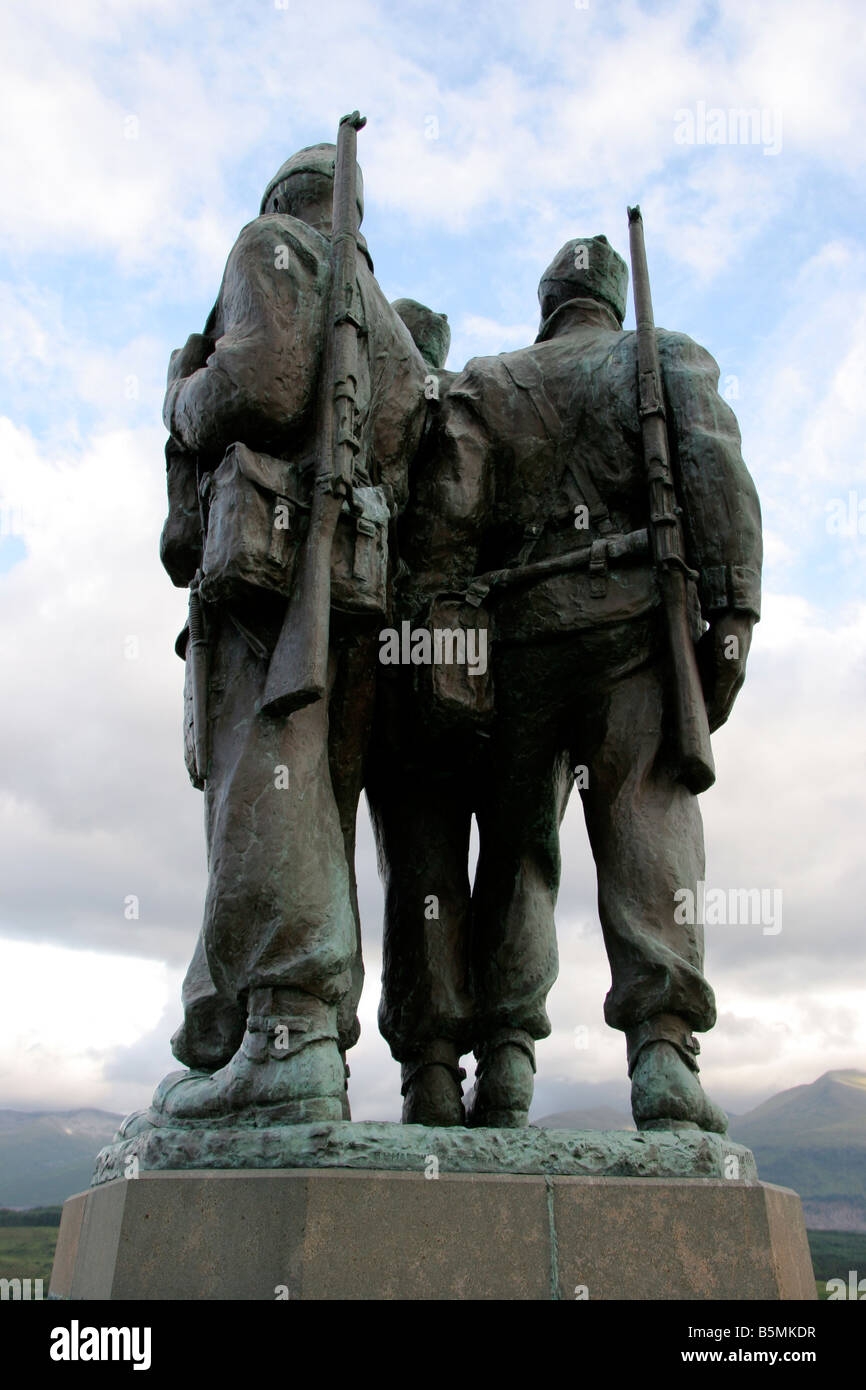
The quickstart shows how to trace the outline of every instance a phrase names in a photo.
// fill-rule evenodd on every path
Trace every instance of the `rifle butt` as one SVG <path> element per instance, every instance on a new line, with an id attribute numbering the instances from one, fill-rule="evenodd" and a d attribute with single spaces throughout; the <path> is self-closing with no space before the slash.
<path id="1" fill-rule="evenodd" d="M 286 716 L 324 697 L 327 690 L 330 625 L 331 544 L 342 504 L 342 497 L 317 492 L 307 535 L 305 539 L 281 631 L 270 662 L 264 693 L 257 707 L 259 713 Z"/>
<path id="2" fill-rule="evenodd" d="M 685 581 L 682 575 L 675 571 L 668 573 L 663 585 L 669 646 L 672 668 L 672 691 L 674 706 L 676 747 L 679 778 L 695 796 L 708 789 L 715 781 L 715 770 L 705 701 L 687 616 Z"/>

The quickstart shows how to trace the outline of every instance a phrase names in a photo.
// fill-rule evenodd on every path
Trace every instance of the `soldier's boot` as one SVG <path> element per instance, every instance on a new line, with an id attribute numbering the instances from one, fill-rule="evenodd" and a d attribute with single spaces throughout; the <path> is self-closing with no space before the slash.
<path id="1" fill-rule="evenodd" d="M 165 1078 L 156 1089 L 149 1117 L 156 1126 L 186 1125 L 207 1127 L 226 1125 L 255 1118 L 256 1123 L 290 1124 L 343 1119 L 346 1102 L 346 1068 L 337 1041 L 336 1007 L 294 988 L 259 988 L 249 991 L 247 1026 L 240 1047 L 228 1064 L 211 1075 L 201 1071 L 174 1072 Z"/>
<path id="2" fill-rule="evenodd" d="M 457 1126 L 466 1123 L 462 1099 L 462 1083 L 466 1076 L 465 1070 L 459 1066 L 459 1053 L 455 1044 L 447 1040 L 437 1040 L 427 1044 L 412 1060 L 401 1064 L 401 1092 L 403 1096 L 402 1120 L 403 1124 L 420 1124 L 430 1126 Z"/>
<path id="3" fill-rule="evenodd" d="M 638 1130 L 700 1130 L 725 1134 L 728 1126 L 726 1114 L 705 1095 L 698 1079 L 697 1055 L 699 1046 L 685 1021 L 673 1015 L 658 1015 L 626 1034 L 628 1051 L 632 1112 Z"/>
<path id="4" fill-rule="evenodd" d="M 500 1031 L 476 1049 L 477 1066 L 475 1083 L 467 1101 L 467 1124 L 472 1127 L 518 1128 L 527 1126 L 534 1085 L 535 1061 L 534 1040 L 523 1030 L 511 1029 Z"/>

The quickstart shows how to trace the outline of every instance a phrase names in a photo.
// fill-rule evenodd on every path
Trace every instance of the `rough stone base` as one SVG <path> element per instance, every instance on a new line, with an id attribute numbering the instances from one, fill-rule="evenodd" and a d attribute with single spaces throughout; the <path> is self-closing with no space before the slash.
<path id="1" fill-rule="evenodd" d="M 752 1151 L 724 1136 L 696 1131 L 588 1131 L 439 1127 L 381 1122 L 322 1122 L 275 1127 L 199 1128 L 149 1127 L 133 1138 L 112 1143 L 98 1154 L 93 1181 L 96 1185 L 145 1171 L 201 1169 L 303 1169 L 342 1168 L 411 1173 L 424 1172 L 432 1155 L 443 1173 L 536 1174 L 555 1176 L 719 1178 L 757 1181 L 758 1175 Z"/>
<path id="2" fill-rule="evenodd" d="M 381 1300 L 505 1299 L 510 1300 L 811 1299 L 815 1289 L 800 1200 L 794 1192 L 768 1184 L 712 1178 L 620 1178 L 466 1173 L 383 1172 L 332 1168 L 311 1170 L 143 1171 L 137 1179 L 116 1179 L 69 1199 L 65 1204 L 51 1286 L 52 1295 L 77 1299 L 211 1300 L 338 1299 Z"/>

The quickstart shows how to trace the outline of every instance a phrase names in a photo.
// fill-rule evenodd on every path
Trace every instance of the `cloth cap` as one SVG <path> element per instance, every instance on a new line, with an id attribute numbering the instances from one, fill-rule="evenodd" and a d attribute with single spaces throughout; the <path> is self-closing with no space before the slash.
<path id="1" fill-rule="evenodd" d="M 628 269 L 626 263 L 610 245 L 605 236 L 599 235 L 591 238 L 576 238 L 567 242 L 556 255 L 544 273 L 539 284 L 538 293 L 543 321 L 562 303 L 583 294 L 602 300 L 613 309 L 621 323 L 625 316 L 628 279 Z"/>

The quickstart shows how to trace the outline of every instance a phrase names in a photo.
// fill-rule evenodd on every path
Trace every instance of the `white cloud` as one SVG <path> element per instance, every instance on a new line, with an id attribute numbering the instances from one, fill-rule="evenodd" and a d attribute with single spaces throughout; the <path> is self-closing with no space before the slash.
<path id="1" fill-rule="evenodd" d="M 851 7 L 841 3 L 794 15 L 774 4 L 696 37 L 704 7 L 689 2 L 651 13 L 635 2 L 620 6 L 615 22 L 599 10 L 577 11 L 548 0 L 528 12 L 515 1 L 497 7 L 496 22 L 467 26 L 461 5 L 443 5 L 437 15 L 459 28 L 463 50 L 484 60 L 449 75 L 453 32 L 419 14 L 423 44 L 407 16 L 397 21 L 383 5 L 330 2 L 270 8 L 235 23 L 209 5 L 138 7 L 93 4 L 57 19 L 52 6 L 8 13 L 0 174 L 14 193 L 0 230 L 10 246 L 109 251 L 128 269 L 156 266 L 177 255 L 202 282 L 216 272 L 242 212 L 226 185 L 224 170 L 239 165 L 254 141 L 268 140 L 275 108 L 284 112 L 282 139 L 287 146 L 304 110 L 319 110 L 328 136 L 350 91 L 371 117 L 361 154 L 375 198 L 411 223 L 462 228 L 493 218 L 519 225 L 577 207 L 606 214 L 677 172 L 688 213 L 681 244 L 688 259 L 706 268 L 709 246 L 734 256 L 777 207 L 777 162 L 747 148 L 707 172 L 701 159 L 686 160 L 673 138 L 675 108 L 702 100 L 726 107 L 783 104 L 787 148 L 831 164 L 855 159 L 859 142 L 843 138 L 862 123 L 861 40 Z M 106 61 L 107 44 L 126 41 L 122 67 Z M 21 65 L 11 56 L 23 46 L 35 60 Z"/>
<path id="2" fill-rule="evenodd" d="M 140 1105 L 176 1016 L 178 980 L 198 927 L 204 888 L 201 798 L 188 787 L 180 756 L 180 665 L 171 648 L 186 605 L 159 568 L 156 544 L 164 510 L 160 400 L 177 304 L 210 304 L 237 228 L 257 210 L 260 186 L 292 148 L 331 136 L 348 101 L 369 115 L 360 156 L 385 255 L 373 247 L 382 278 L 423 279 L 456 326 L 451 364 L 532 341 L 538 274 L 568 236 L 603 231 L 624 250 L 626 201 L 644 204 L 659 320 L 720 335 L 740 380 L 745 453 L 765 503 L 770 598 L 756 635 L 749 680 L 730 724 L 716 739 L 719 785 L 704 801 L 711 873 L 717 882 L 783 886 L 786 922 L 779 938 L 712 937 L 708 961 L 723 1020 L 705 1047 L 708 1083 L 728 1102 L 802 1080 L 863 1057 L 862 1009 L 847 977 L 862 956 L 862 721 L 866 618 L 858 601 L 863 542 L 831 543 L 824 528 L 826 500 L 863 483 L 865 260 L 851 239 L 850 189 L 862 163 L 863 37 L 858 5 L 837 0 L 815 9 L 772 1 L 751 9 L 722 0 L 717 19 L 697 0 L 662 7 L 505 3 L 467 18 L 461 0 L 400 11 L 368 0 L 225 9 L 199 0 L 85 0 L 68 7 L 35 1 L 3 11 L 0 245 L 10 257 L 0 301 L 0 356 L 10 388 L 0 431 L 0 498 L 28 547 L 26 557 L 0 578 L 0 721 L 6 732 L 0 812 L 4 931 L 34 940 L 60 1030 L 86 1002 L 89 1032 L 68 1055 L 56 1039 L 17 1032 L 3 1054 L 23 1102 L 47 1077 L 75 1103 Z M 551 997 L 554 1037 L 539 1047 L 539 1087 L 623 1085 L 623 1043 L 601 1020 L 608 975 L 594 909 L 594 876 L 576 806 L 566 819 L 560 923 L 562 975 Z M 380 896 L 368 829 L 358 850 L 368 961 L 363 1040 L 352 1063 L 357 1115 L 397 1114 L 398 1072 L 375 1028 Z M 721 107 L 781 107 L 785 142 L 777 158 L 752 147 L 680 147 L 673 139 L 675 109 L 703 102 Z M 118 1032 L 115 1000 L 127 999 L 136 969 L 144 992 Z M 71 998 L 59 985 L 87 968 L 94 987 Z M 140 921 L 123 919 L 124 897 L 140 895 Z M 575 1025 L 588 1025 L 591 1047 L 574 1049 Z M 139 638 L 138 659 L 124 660 L 124 637 Z M 15 969 L 36 973 L 34 957 L 14 957 Z M 833 611 L 844 580 L 846 608 Z"/>
<path id="3" fill-rule="evenodd" d="M 0 1004 L 4 1021 L 4 1046 L 0 1058 L 0 1105 L 13 1108 L 36 1109 L 95 1107 L 122 1112 L 128 1106 L 147 1104 L 154 1085 L 147 1083 L 135 1087 L 114 1085 L 104 1074 L 108 1058 L 154 1026 L 177 989 L 177 975 L 158 962 L 19 942 L 0 941 Z M 171 1060 L 166 1046 L 163 1062 Z"/>
<path id="4" fill-rule="evenodd" d="M 492 355 L 524 347 L 533 342 L 538 330 L 538 322 L 530 320 L 516 324 L 504 324 L 484 316 L 469 314 L 463 316 L 453 328 L 452 346 L 448 361 L 456 371 L 472 357 Z"/>
<path id="5" fill-rule="evenodd" d="M 115 431 L 95 436 L 80 454 L 46 455 L 27 433 L 0 419 L 0 495 L 20 521 L 28 556 L 1 577 L 0 647 L 5 671 L 15 674 L 0 687 L 0 720 L 8 732 L 0 820 L 3 826 L 4 926 L 9 933 L 36 931 L 46 936 L 144 952 L 186 950 L 176 942 L 178 923 L 199 912 L 202 858 L 199 797 L 187 784 L 180 756 L 180 692 L 183 668 L 172 652 L 173 637 L 183 622 L 184 600 L 163 575 L 155 552 L 164 508 L 161 436 L 155 430 Z M 124 899 L 132 893 L 141 898 L 138 923 L 124 918 Z M 138 655 L 129 659 L 127 638 L 136 640 Z"/>

